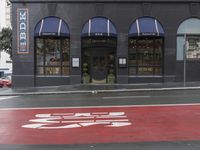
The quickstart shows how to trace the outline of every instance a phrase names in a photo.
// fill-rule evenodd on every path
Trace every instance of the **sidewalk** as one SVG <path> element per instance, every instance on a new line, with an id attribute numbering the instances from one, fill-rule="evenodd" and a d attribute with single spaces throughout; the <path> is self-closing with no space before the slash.
<path id="1" fill-rule="evenodd" d="M 69 85 L 41 87 L 19 88 L 21 89 L 1 88 L 0 89 L 0 96 L 8 96 L 27 95 L 36 95 L 55 94 L 61 94 L 90 93 L 94 93 L 123 92 L 127 92 L 152 91 L 157 91 L 176 90 L 185 90 L 200 89 L 200 82 L 187 82 L 185 85 L 181 82 L 174 82 L 170 83 L 159 83 L 139 84 L 90 84 L 84 84 Z"/>

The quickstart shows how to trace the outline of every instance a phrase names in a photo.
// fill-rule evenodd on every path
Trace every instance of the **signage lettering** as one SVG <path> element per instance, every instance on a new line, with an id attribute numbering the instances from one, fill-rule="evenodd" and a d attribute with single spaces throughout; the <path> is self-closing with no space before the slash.
<path id="1" fill-rule="evenodd" d="M 103 36 L 103 33 L 95 33 L 95 36 Z"/>
<path id="2" fill-rule="evenodd" d="M 65 129 L 76 128 L 80 128 L 98 125 L 102 125 L 104 127 L 121 127 L 128 126 L 132 124 L 128 119 L 124 112 L 94 112 L 90 113 L 60 113 L 40 114 L 36 114 L 34 119 L 29 120 L 30 123 L 28 124 L 22 125 L 23 128 L 42 129 Z"/>
<path id="3" fill-rule="evenodd" d="M 155 36 L 157 34 L 152 32 L 153 33 L 144 33 L 146 32 L 140 34 L 143 36 Z"/>
<path id="4" fill-rule="evenodd" d="M 29 44 L 28 37 L 29 39 L 28 32 L 28 9 L 24 8 L 20 8 L 18 9 L 17 10 L 17 36 L 18 52 L 20 54 L 25 53 L 29 53 Z"/>

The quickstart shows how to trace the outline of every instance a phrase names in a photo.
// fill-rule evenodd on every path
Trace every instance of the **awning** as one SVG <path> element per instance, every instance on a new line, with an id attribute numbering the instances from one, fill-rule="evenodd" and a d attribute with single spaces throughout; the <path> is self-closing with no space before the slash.
<path id="1" fill-rule="evenodd" d="M 49 36 L 68 37 L 70 36 L 69 31 L 68 25 L 61 19 L 57 17 L 51 16 L 52 17 L 47 17 L 43 19 L 36 25 L 34 33 L 35 36 Z"/>
<path id="2" fill-rule="evenodd" d="M 117 37 L 117 32 L 115 26 L 113 24 L 109 19 L 101 17 L 94 17 L 96 18 L 89 19 L 89 21 L 84 25 L 81 35 L 82 37 L 99 36 L 100 36 Z"/>
<path id="3" fill-rule="evenodd" d="M 164 35 L 164 31 L 161 24 L 155 19 L 150 17 L 141 17 L 143 18 L 136 19 L 136 20 L 132 25 L 129 31 L 129 37 L 146 36 L 159 36 L 163 37 Z"/>

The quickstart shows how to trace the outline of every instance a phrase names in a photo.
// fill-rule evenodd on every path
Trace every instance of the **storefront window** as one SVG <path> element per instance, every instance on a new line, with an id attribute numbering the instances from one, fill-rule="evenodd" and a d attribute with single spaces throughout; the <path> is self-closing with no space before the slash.
<path id="1" fill-rule="evenodd" d="M 36 74 L 39 75 L 69 75 L 69 39 L 51 38 L 36 38 Z"/>
<path id="2" fill-rule="evenodd" d="M 163 39 L 161 38 L 130 38 L 129 41 L 129 57 L 128 61 L 129 67 L 129 75 L 161 75 L 162 73 L 162 64 L 163 46 Z"/>

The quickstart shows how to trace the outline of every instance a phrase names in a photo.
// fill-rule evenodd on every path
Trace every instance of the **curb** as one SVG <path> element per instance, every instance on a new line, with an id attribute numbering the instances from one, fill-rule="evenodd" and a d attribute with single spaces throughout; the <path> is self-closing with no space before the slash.
<path id="1" fill-rule="evenodd" d="M 92 94 L 103 93 L 107 93 L 124 92 L 136 92 L 153 91 L 164 91 L 181 90 L 196 90 L 200 89 L 200 87 L 175 87 L 173 88 L 153 88 L 137 89 L 123 89 L 107 90 L 81 90 L 77 91 L 79 90 L 73 91 L 65 91 L 49 92 L 35 92 L 19 93 L 12 93 L 0 94 L 0 96 L 15 96 L 32 95 L 48 95 L 65 94 L 86 94 L 84 93 Z"/>

